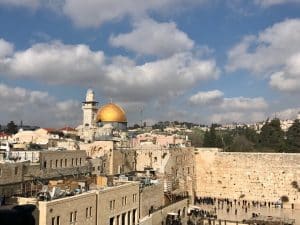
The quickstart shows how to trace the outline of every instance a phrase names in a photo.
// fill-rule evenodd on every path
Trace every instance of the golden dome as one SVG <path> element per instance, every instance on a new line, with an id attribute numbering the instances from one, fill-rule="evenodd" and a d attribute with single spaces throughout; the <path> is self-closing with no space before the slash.
<path id="1" fill-rule="evenodd" d="M 98 110 L 96 120 L 98 122 L 118 122 L 120 123 L 127 122 L 126 115 L 125 111 L 119 106 L 118 105 L 113 103 L 110 103 L 103 106 Z"/>

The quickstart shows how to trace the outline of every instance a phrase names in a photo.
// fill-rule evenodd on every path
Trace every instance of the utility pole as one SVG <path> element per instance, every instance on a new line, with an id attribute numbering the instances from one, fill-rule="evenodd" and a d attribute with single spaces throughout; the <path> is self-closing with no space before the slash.
<path id="1" fill-rule="evenodd" d="M 139 108 L 140 114 L 140 121 L 141 125 L 140 125 L 142 129 L 143 125 L 143 116 L 144 106 L 142 106 Z"/>

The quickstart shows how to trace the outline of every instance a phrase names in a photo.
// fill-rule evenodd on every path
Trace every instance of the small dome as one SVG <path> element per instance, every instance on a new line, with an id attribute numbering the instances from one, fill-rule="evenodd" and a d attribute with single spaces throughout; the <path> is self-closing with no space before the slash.
<path id="1" fill-rule="evenodd" d="M 122 107 L 118 106 L 119 105 L 112 103 L 110 103 L 103 106 L 98 110 L 96 120 L 98 122 L 113 122 L 126 123 L 127 121 L 126 114 Z"/>

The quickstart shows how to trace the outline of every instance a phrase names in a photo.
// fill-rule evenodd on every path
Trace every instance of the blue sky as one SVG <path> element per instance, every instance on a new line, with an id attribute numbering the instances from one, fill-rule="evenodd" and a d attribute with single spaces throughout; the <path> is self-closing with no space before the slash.
<path id="1" fill-rule="evenodd" d="M 143 108 L 143 120 L 150 123 L 163 120 L 182 120 L 205 124 L 213 122 L 224 123 L 261 121 L 276 114 L 283 119 L 294 118 L 299 110 L 300 81 L 300 0 L 155 0 L 151 1 L 135 0 L 112 1 L 108 0 L 0 0 L 0 123 L 4 124 L 12 120 L 43 126 L 75 126 L 81 124 L 81 104 L 88 88 L 93 88 L 101 105 L 111 100 L 125 107 L 130 125 L 141 120 L 139 110 Z"/>

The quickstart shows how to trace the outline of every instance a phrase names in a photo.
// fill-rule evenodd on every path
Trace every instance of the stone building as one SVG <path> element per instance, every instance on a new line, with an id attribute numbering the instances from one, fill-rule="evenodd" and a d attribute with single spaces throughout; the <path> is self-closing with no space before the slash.
<path id="1" fill-rule="evenodd" d="M 39 151 L 39 158 L 38 162 L 22 161 L 8 161 L 0 162 L 0 196 L 8 197 L 17 194 L 24 194 L 22 195 L 32 194 L 36 186 L 34 183 L 43 183 L 50 179 L 57 178 L 57 179 L 62 178 L 89 174 L 92 170 L 86 160 L 86 151 Z"/>
<path id="2" fill-rule="evenodd" d="M 27 162 L 0 162 L 0 196 L 2 197 L 11 196 L 15 194 L 21 194 L 22 190 L 22 182 L 24 178 L 24 172 L 25 174 L 24 168 L 30 164 Z"/>
<path id="3" fill-rule="evenodd" d="M 78 195 L 56 199 L 49 201 L 38 201 L 39 215 L 39 224 L 60 225 L 66 224 L 89 225 L 134 225 L 138 223 L 139 215 L 139 183 L 135 182 L 128 182 L 124 183 L 117 183 L 113 186 L 86 192 Z"/>
<path id="4" fill-rule="evenodd" d="M 97 202 L 97 196 L 96 192 L 87 192 L 79 195 L 58 199 L 50 201 L 42 201 L 38 202 L 39 216 L 39 224 L 52 225 L 75 224 L 95 225 L 97 220 L 97 216 L 96 212 L 97 208 L 96 204 Z"/>

